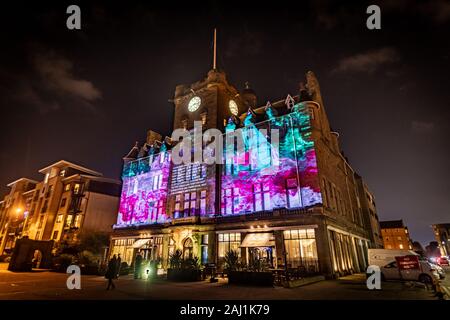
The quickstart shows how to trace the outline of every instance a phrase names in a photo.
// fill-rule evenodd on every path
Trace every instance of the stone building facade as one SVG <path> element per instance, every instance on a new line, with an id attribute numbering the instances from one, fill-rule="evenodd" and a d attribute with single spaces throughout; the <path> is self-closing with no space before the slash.
<path id="1" fill-rule="evenodd" d="M 229 83 L 224 72 L 212 69 L 205 79 L 190 85 L 177 86 L 175 93 L 174 129 L 183 128 L 192 136 L 195 121 L 201 121 L 203 133 L 208 129 L 217 128 L 222 132 L 224 142 L 229 134 L 234 134 L 243 141 L 243 149 L 239 150 L 234 143 L 224 147 L 224 164 L 209 164 L 199 161 L 188 164 L 174 164 L 173 158 L 179 145 L 170 139 L 148 141 L 141 146 L 135 145 L 124 159 L 123 184 L 118 218 L 111 238 L 110 255 L 121 254 L 122 260 L 131 264 L 138 250 L 149 260 L 156 260 L 162 273 L 168 266 L 168 259 L 175 250 L 181 250 L 185 258 L 197 256 L 203 264 L 215 263 L 220 270 L 223 266 L 224 257 L 228 250 L 236 250 L 244 264 L 251 265 L 257 261 L 263 261 L 266 266 L 274 268 L 295 268 L 327 275 L 331 277 L 365 270 L 367 266 L 367 248 L 380 246 L 372 228 L 379 228 L 375 220 L 364 215 L 377 213 L 375 206 L 360 198 L 367 195 L 359 190 L 362 179 L 355 171 L 341 152 L 337 133 L 331 130 L 322 99 L 318 80 L 312 72 L 306 73 L 306 85 L 301 85 L 297 95 L 258 107 L 256 94 L 247 83 L 241 92 Z M 272 135 L 274 128 L 278 130 L 279 145 Z M 199 141 L 204 146 L 208 151 L 207 142 Z"/>

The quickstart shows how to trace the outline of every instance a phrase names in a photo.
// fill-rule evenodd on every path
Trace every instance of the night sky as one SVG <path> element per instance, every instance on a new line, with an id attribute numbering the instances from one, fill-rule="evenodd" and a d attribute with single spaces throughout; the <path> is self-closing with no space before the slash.
<path id="1" fill-rule="evenodd" d="M 209 2 L 199 5 L 192 2 L 169 2 L 164 6 L 153 1 L 104 3 L 78 1 L 36 2 L 9 1 L 2 4 L 0 24 L 1 43 L 0 60 L 0 96 L 1 118 L 0 151 L 0 195 L 7 192 L 6 184 L 20 177 L 42 179 L 37 170 L 62 158 L 102 172 L 108 177 L 119 179 L 123 157 L 136 141 L 144 141 L 148 128 L 170 136 L 173 111 L 172 99 L 176 84 L 188 84 L 202 79 L 211 68 L 213 27 L 218 27 L 218 64 L 227 74 L 228 80 L 240 90 L 248 80 L 257 94 L 259 105 L 286 98 L 287 93 L 294 95 L 307 70 L 313 70 L 318 78 L 332 128 L 340 133 L 340 144 L 351 164 L 363 177 L 375 195 L 380 220 L 403 219 L 409 228 L 413 239 L 425 244 L 434 239 L 430 224 L 450 221 L 450 191 L 449 146 L 450 128 L 449 47 L 450 3 L 443 0 L 432 0 L 427 2 L 399 1 L 373 1 L 381 7 L 382 30 L 367 30 L 366 25 L 368 3 L 360 1 L 353 4 L 324 1 L 314 1 L 298 4 L 276 2 L 278 7 L 268 7 L 262 2 Z M 79 4 L 82 14 L 82 30 L 66 29 L 66 7 L 71 4 Z"/>

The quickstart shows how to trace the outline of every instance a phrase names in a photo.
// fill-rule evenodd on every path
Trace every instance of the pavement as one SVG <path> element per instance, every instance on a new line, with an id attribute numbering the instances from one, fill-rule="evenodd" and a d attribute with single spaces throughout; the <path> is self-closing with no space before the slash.
<path id="1" fill-rule="evenodd" d="M 66 285 L 68 274 L 57 273 L 48 271 L 37 271 L 22 273 L 8 272 L 5 267 L 0 264 L 0 300 L 74 300 L 85 299 L 89 300 L 134 299 L 138 300 L 149 299 L 157 299 L 168 300 L 172 299 L 195 300 L 263 300 L 267 299 L 282 300 L 411 300 L 433 300 L 437 299 L 432 291 L 406 283 L 394 282 L 382 282 L 382 290 L 368 290 L 365 284 L 365 274 L 356 274 L 335 280 L 327 280 L 296 288 L 270 287 L 254 287 L 229 285 L 226 279 L 221 279 L 216 283 L 211 283 L 207 281 L 183 283 L 163 280 L 135 280 L 130 276 L 124 276 L 115 281 L 116 290 L 106 291 L 107 282 L 103 276 L 81 276 L 81 290 L 69 290 Z M 450 272 L 444 285 L 450 288 Z"/>

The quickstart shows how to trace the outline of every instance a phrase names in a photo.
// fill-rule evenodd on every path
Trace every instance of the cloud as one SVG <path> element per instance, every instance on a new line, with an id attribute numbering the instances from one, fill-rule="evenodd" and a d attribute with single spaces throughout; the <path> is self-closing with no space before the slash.
<path id="1" fill-rule="evenodd" d="M 380 49 L 368 51 L 368 52 L 357 54 L 344 58 L 339 61 L 337 66 L 332 70 L 332 73 L 358 72 L 371 73 L 375 72 L 380 66 L 387 64 L 392 63 L 399 60 L 399 54 L 394 48 L 386 47 Z"/>
<path id="2" fill-rule="evenodd" d="M 2 104 L 18 107 L 30 107 L 35 109 L 41 113 L 46 113 L 64 108 L 69 109 L 82 109 L 92 111 L 97 111 L 94 104 L 98 100 L 102 97 L 102 93 L 92 82 L 75 75 L 74 64 L 75 63 L 63 56 L 50 51 L 34 47 L 30 59 L 24 59 L 20 68 L 16 66 L 3 66 L 0 70 L 0 79 L 4 79 L 0 84 L 0 100 Z"/>
<path id="3" fill-rule="evenodd" d="M 411 129 L 414 133 L 425 134 L 433 132 L 435 128 L 435 124 L 433 122 L 417 121 L 415 120 L 411 122 Z"/>
<path id="4" fill-rule="evenodd" d="M 58 56 L 52 53 L 47 54 L 40 54 L 36 56 L 34 60 L 35 70 L 44 82 L 43 84 L 50 90 L 54 91 L 62 95 L 68 94 L 89 102 L 93 101 L 101 97 L 101 92 L 89 81 L 81 79 L 77 79 L 73 74 L 73 63 L 64 57 Z"/>

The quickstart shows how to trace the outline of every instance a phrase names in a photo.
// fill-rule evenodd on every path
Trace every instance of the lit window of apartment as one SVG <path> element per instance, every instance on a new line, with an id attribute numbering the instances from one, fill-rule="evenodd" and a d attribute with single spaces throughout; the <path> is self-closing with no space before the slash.
<path id="1" fill-rule="evenodd" d="M 70 189 L 70 184 L 66 184 L 64 188 L 65 191 L 69 191 Z"/>
<path id="2" fill-rule="evenodd" d="M 78 194 L 80 192 L 80 188 L 81 188 L 80 184 L 76 183 L 74 186 L 74 190 L 73 188 L 74 194 Z"/>
<path id="3" fill-rule="evenodd" d="M 47 173 L 46 172 L 44 180 L 44 184 L 47 184 L 49 179 L 49 175 L 51 174 Z"/>
<path id="4" fill-rule="evenodd" d="M 66 170 L 61 170 L 60 172 L 60 176 L 63 177 L 65 176 Z"/>
<path id="5" fill-rule="evenodd" d="M 76 228 L 80 228 L 81 226 L 81 217 L 82 219 L 81 215 L 77 215 L 75 219 L 74 225 Z"/>
<path id="6" fill-rule="evenodd" d="M 73 216 L 72 215 L 68 215 L 66 219 L 65 227 L 70 227 L 72 223 Z"/>
<path id="7" fill-rule="evenodd" d="M 184 196 L 184 205 L 183 207 L 184 211 L 184 215 L 186 218 L 189 214 L 190 202 L 190 193 L 185 193 Z"/>
<path id="8" fill-rule="evenodd" d="M 63 220 L 63 214 L 58 214 L 56 219 L 56 223 L 61 223 Z"/>
<path id="9" fill-rule="evenodd" d="M 404 248 L 403 244 L 399 244 L 399 249 L 404 249 Z"/>

